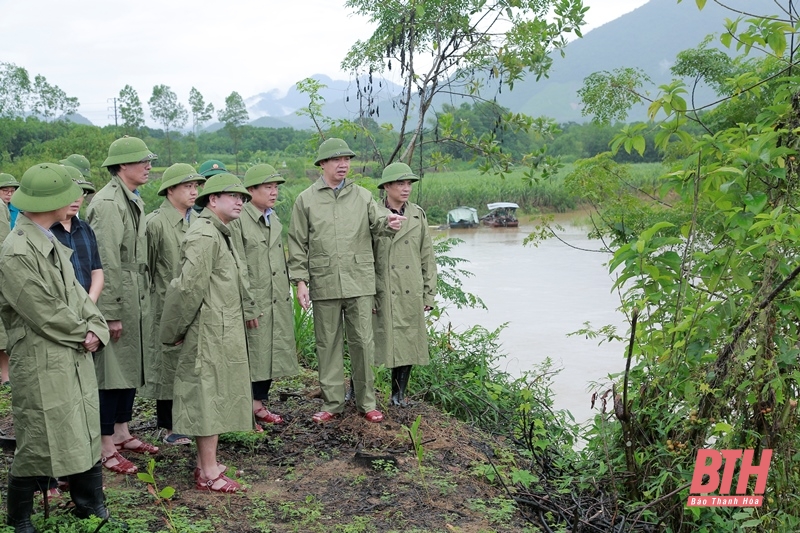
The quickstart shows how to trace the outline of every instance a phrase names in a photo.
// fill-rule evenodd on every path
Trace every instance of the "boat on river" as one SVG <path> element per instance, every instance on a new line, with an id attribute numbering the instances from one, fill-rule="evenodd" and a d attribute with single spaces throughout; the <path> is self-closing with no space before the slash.
<path id="1" fill-rule="evenodd" d="M 447 219 L 448 226 L 451 228 L 470 228 L 477 227 L 479 224 L 477 209 L 465 206 L 460 206 L 448 212 Z"/>
<path id="2" fill-rule="evenodd" d="M 491 211 L 486 215 L 481 217 L 481 221 L 484 225 L 492 227 L 518 227 L 519 223 L 515 215 L 515 211 L 519 208 L 518 204 L 510 202 L 496 202 L 487 204 L 487 208 Z"/>

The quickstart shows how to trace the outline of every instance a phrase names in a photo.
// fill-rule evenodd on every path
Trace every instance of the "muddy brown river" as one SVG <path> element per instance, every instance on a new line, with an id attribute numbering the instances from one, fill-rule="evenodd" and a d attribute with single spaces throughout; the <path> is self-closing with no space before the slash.
<path id="1" fill-rule="evenodd" d="M 449 321 L 459 330 L 478 324 L 490 329 L 509 323 L 500 337 L 505 355 L 501 366 L 514 376 L 532 368 L 549 357 L 560 371 L 553 381 L 555 408 L 569 410 L 578 422 L 584 422 L 593 416 L 590 406 L 591 383 L 608 383 L 608 374 L 622 371 L 624 367 L 624 347 L 622 343 L 604 343 L 598 346 L 598 339 L 567 335 L 582 328 L 587 321 L 595 328 L 608 324 L 617 325 L 619 335 L 624 337 L 627 327 L 624 316 L 618 311 L 619 299 L 611 290 L 614 281 L 604 264 L 610 258 L 609 254 L 580 251 L 569 247 L 555 239 L 548 240 L 536 247 L 522 245 L 523 240 L 533 229 L 533 225 L 516 228 L 486 228 L 434 231 L 434 236 L 442 233 L 466 241 L 451 250 L 450 255 L 469 260 L 463 268 L 472 272 L 475 276 L 464 280 L 464 289 L 481 297 L 488 310 L 448 308 Z M 559 222 L 565 230 L 558 233 L 562 239 L 579 248 L 598 250 L 601 243 L 586 238 L 586 231 L 565 218 Z"/>

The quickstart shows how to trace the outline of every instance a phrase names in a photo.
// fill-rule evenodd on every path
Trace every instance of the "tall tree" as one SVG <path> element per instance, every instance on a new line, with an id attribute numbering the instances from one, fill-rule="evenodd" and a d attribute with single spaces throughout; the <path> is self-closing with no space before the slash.
<path id="1" fill-rule="evenodd" d="M 170 131 L 184 127 L 188 120 L 188 113 L 185 107 L 178 101 L 177 96 L 168 86 L 162 84 L 154 86 L 151 97 L 148 101 L 152 118 L 157 122 L 163 126 L 167 143 L 168 159 L 168 165 L 172 165 L 171 152 L 171 148 Z"/>
<path id="2" fill-rule="evenodd" d="M 119 112 L 126 133 L 137 133 L 144 125 L 144 114 L 142 104 L 136 91 L 131 85 L 125 85 L 119 94 Z"/>
<path id="3" fill-rule="evenodd" d="M 190 110 L 191 108 L 193 132 L 197 136 L 197 130 L 202 127 L 203 124 L 211 120 L 215 109 L 212 103 L 205 104 L 202 94 L 193 86 L 190 91 L 189 100 Z"/>
<path id="4" fill-rule="evenodd" d="M 238 148 L 241 135 L 241 127 L 250 119 L 244 101 L 237 91 L 233 91 L 225 100 L 225 107 L 218 112 L 218 118 L 224 125 L 225 130 L 228 132 L 233 142 L 236 166 L 236 172 L 238 175 Z"/>
<path id="5" fill-rule="evenodd" d="M 27 70 L 12 63 L 0 62 L 0 117 L 10 117 L 22 115 L 26 109 L 26 105 L 31 88 L 31 83 Z"/>
<path id="6" fill-rule="evenodd" d="M 35 76 L 30 97 L 31 112 L 40 115 L 44 117 L 45 121 L 49 121 L 55 117 L 76 113 L 80 103 L 76 97 L 68 97 L 62 89 L 55 85 L 51 85 L 44 76 L 38 74 Z"/>
<path id="7" fill-rule="evenodd" d="M 479 100 L 487 82 L 499 88 L 506 84 L 510 88 L 529 71 L 539 77 L 546 76 L 552 62 L 550 55 L 553 51 L 560 51 L 566 44 L 566 34 L 573 33 L 580 37 L 586 9 L 580 0 L 401 0 L 391 2 L 377 2 L 373 0 L 347 0 L 346 6 L 376 24 L 376 29 L 369 39 L 355 42 L 341 65 L 356 74 L 363 116 L 380 115 L 372 95 L 372 75 L 389 70 L 399 71 L 403 81 L 402 95 L 392 104 L 400 109 L 402 120 L 397 141 L 391 153 L 382 159 L 384 164 L 398 160 L 409 163 L 422 140 L 425 118 L 437 95 L 469 96 Z M 509 115 L 506 119 L 527 126 L 521 117 Z M 479 149 L 487 153 L 493 151 L 496 146 L 496 141 Z M 368 75 L 366 86 L 358 79 L 360 75 Z"/>

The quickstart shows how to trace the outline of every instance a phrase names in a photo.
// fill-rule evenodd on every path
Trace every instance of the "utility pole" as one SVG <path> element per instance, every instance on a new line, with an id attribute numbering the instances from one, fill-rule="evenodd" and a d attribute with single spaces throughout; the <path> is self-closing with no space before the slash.
<path id="1" fill-rule="evenodd" d="M 117 103 L 117 99 L 115 96 L 114 98 L 110 98 L 106 100 L 110 102 L 113 101 L 113 109 L 114 113 L 113 116 L 115 124 L 115 127 L 118 127 L 118 122 Z M 111 118 L 111 115 L 109 115 L 108 118 Z"/>

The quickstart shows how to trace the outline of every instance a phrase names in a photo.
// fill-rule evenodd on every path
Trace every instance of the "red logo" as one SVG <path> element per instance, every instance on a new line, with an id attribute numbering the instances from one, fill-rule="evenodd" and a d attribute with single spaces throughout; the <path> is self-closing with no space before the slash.
<path id="1" fill-rule="evenodd" d="M 771 449 L 763 450 L 759 465 L 753 465 L 754 449 L 739 450 L 735 449 L 722 450 L 700 449 L 697 456 L 687 506 L 702 507 L 758 507 L 762 505 L 772 453 Z M 741 459 L 735 494 L 730 494 L 736 466 Z M 747 495 L 747 489 L 751 476 L 757 476 L 753 495 Z M 724 461 L 724 468 L 720 477 L 720 470 Z M 708 480 L 704 484 L 704 476 L 708 476 Z"/>

